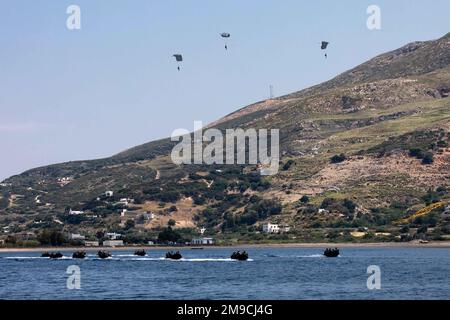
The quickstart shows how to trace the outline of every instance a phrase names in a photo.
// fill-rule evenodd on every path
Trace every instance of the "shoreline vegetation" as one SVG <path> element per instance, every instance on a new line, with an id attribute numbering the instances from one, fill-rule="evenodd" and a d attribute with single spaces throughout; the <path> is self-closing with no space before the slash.
<path id="1" fill-rule="evenodd" d="M 211 249 L 236 248 L 252 248 L 256 249 L 263 248 L 288 248 L 323 249 L 328 247 L 351 248 L 450 248 L 450 241 L 435 241 L 437 242 L 421 243 L 417 242 L 401 243 L 390 242 L 367 243 L 301 243 L 269 244 L 245 244 L 227 245 L 219 246 L 215 245 L 199 246 L 132 246 L 110 247 L 105 247 L 101 246 L 97 247 L 46 247 L 24 248 L 16 248 L 12 247 L 6 248 L 0 248 L 0 253 L 29 252 L 58 251 L 77 251 L 81 250 L 86 251 L 96 251 L 100 250 L 117 251 L 121 251 L 141 249 L 150 250 L 172 250 L 176 249 L 183 250 L 189 250 L 192 248 L 199 248 L 199 247 Z"/>

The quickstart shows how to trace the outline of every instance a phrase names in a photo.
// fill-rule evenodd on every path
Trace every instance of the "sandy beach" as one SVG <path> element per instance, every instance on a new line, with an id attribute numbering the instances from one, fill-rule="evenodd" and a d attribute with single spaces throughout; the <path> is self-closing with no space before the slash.
<path id="1" fill-rule="evenodd" d="M 298 243 L 276 244 L 244 244 L 229 246 L 202 246 L 202 248 L 214 249 L 233 248 L 244 248 L 248 249 L 255 248 L 320 248 L 322 249 L 330 247 L 347 248 L 450 248 L 450 241 L 443 241 L 439 242 L 420 243 L 418 242 L 400 243 Z M 0 253 L 29 252 L 62 251 L 76 251 L 80 250 L 85 251 L 97 251 L 101 250 L 114 251 L 120 250 L 125 251 L 131 251 L 139 249 L 152 250 L 187 250 L 200 247 L 182 246 L 123 246 L 121 247 L 49 247 L 27 248 L 0 248 Z"/>

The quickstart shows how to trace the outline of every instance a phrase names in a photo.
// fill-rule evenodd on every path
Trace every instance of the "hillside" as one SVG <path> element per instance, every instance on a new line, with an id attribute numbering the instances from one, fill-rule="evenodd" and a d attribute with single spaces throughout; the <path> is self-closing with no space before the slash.
<path id="1" fill-rule="evenodd" d="M 209 125 L 222 130 L 229 128 L 280 128 L 281 158 L 280 172 L 275 176 L 261 177 L 254 166 L 219 165 L 173 165 L 169 156 L 174 144 L 166 139 L 131 148 L 109 158 L 65 163 L 33 169 L 5 180 L 0 187 L 0 226 L 8 228 L 10 234 L 38 234 L 45 228 L 85 234 L 94 239 L 99 231 L 115 231 L 123 233 L 131 243 L 154 239 L 170 219 L 176 221 L 175 227 L 186 240 L 197 234 L 197 228 L 206 227 L 206 233 L 225 243 L 237 241 L 405 241 L 416 239 L 444 240 L 450 237 L 450 219 L 443 206 L 433 210 L 429 214 L 398 223 L 399 219 L 406 218 L 433 202 L 450 199 L 450 33 L 438 40 L 411 43 L 399 49 L 378 56 L 322 84 L 281 97 L 256 103 L 241 109 Z M 277 235 L 265 235 L 260 233 L 263 222 L 273 222 L 290 226 L 290 232 Z M 68 215 L 69 209 L 82 210 L 85 214 L 77 216 Z M 108 189 L 114 192 L 112 198 L 104 195 Z M 152 212 L 155 217 L 148 219 L 147 212 Z M 123 198 L 134 199 L 124 203 Z M 121 216 L 122 209 L 128 210 Z"/>

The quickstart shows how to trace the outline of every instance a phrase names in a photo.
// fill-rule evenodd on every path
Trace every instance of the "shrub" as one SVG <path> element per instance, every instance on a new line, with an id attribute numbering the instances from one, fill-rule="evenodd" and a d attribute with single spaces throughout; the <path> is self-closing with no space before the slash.
<path id="1" fill-rule="evenodd" d="M 335 164 L 338 163 L 344 162 L 347 158 L 346 157 L 344 154 L 339 154 L 341 155 L 334 155 L 331 159 L 331 163 Z"/>
<path id="2" fill-rule="evenodd" d="M 354 213 L 357 206 L 354 202 L 348 199 L 344 199 L 343 206 L 344 206 L 348 209 L 350 213 Z"/>
<path id="3" fill-rule="evenodd" d="M 62 232 L 61 232 L 54 230 L 44 230 L 39 234 L 38 239 L 38 241 L 43 245 L 61 246 L 62 245 L 66 242 L 66 240 Z"/>
<path id="4" fill-rule="evenodd" d="M 178 232 L 174 231 L 170 226 L 161 231 L 158 235 L 158 240 L 162 242 L 178 242 L 183 239 L 182 238 L 181 236 Z"/>
<path id="5" fill-rule="evenodd" d="M 126 230 L 133 229 L 135 227 L 135 223 L 134 220 L 128 219 L 130 220 L 127 220 L 125 224 L 125 228 Z"/>
<path id="6" fill-rule="evenodd" d="M 0 210 L 4 210 L 4 209 L 8 208 L 9 204 L 9 200 L 7 198 L 3 197 L 1 198 L 0 199 Z"/>
<path id="7" fill-rule="evenodd" d="M 418 227 L 417 234 L 425 234 L 427 232 L 428 228 L 427 226 L 423 226 L 419 228 Z"/>
<path id="8" fill-rule="evenodd" d="M 301 197 L 300 202 L 303 203 L 308 203 L 310 199 L 309 198 L 307 195 L 305 195 Z"/>
<path id="9" fill-rule="evenodd" d="M 404 233 L 408 233 L 410 229 L 409 226 L 403 226 L 399 231 L 404 234 Z"/>
<path id="10" fill-rule="evenodd" d="M 409 151 L 409 156 L 414 157 L 418 158 L 416 159 L 421 159 L 423 158 L 425 154 L 423 150 L 420 148 L 411 148 Z"/>
<path id="11" fill-rule="evenodd" d="M 431 164 L 434 162 L 434 158 L 432 153 L 429 152 L 425 154 L 422 160 L 422 164 L 426 165 Z"/>
<path id="12" fill-rule="evenodd" d="M 289 170 L 292 165 L 295 164 L 295 161 L 291 159 L 287 161 L 283 166 L 282 170 L 285 171 Z"/>

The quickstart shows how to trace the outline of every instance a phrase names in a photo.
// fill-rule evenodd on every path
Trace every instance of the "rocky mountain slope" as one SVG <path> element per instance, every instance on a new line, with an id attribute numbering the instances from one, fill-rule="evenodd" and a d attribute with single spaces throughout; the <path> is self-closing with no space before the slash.
<path id="1" fill-rule="evenodd" d="M 19 232 L 53 228 L 94 234 L 100 230 L 118 230 L 134 236 L 151 237 L 153 232 L 173 219 L 180 231 L 191 232 L 196 228 L 206 227 L 208 233 L 226 241 L 262 241 L 270 239 L 284 241 L 351 240 L 390 240 L 422 238 L 445 239 L 449 234 L 449 219 L 442 207 L 406 225 L 398 225 L 398 219 L 407 217 L 431 202 L 450 199 L 450 33 L 438 40 L 413 43 L 377 57 L 322 84 L 278 98 L 260 102 L 241 109 L 208 126 L 221 129 L 232 128 L 280 128 L 281 158 L 280 172 L 275 176 L 261 177 L 254 166 L 240 166 L 174 165 L 168 156 L 174 145 L 168 138 L 138 146 L 106 159 L 72 162 L 37 168 L 5 180 L 0 187 L 0 224 Z M 273 236 L 259 234 L 261 223 L 269 221 L 289 225 L 290 233 Z M 69 208 L 84 211 L 83 215 L 75 217 L 68 215 Z M 108 189 L 115 193 L 111 198 L 103 195 Z M 148 220 L 147 212 L 153 212 L 153 218 Z M 134 199 L 125 204 L 123 198 Z"/>

